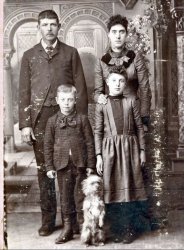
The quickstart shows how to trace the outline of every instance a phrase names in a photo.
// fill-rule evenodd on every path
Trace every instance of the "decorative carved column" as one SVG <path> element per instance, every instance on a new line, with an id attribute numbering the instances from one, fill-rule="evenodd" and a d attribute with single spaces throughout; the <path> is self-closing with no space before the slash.
<path id="1" fill-rule="evenodd" d="M 156 32 L 156 78 L 156 108 L 159 109 L 163 109 L 164 107 L 163 98 L 164 100 L 164 93 L 163 74 L 163 39 L 165 34 L 167 30 L 167 22 L 165 16 L 166 18 L 166 13 L 164 12 L 164 8 L 161 2 L 162 1 L 153 1 L 155 12 L 155 23 L 153 26 Z"/>
<path id="2" fill-rule="evenodd" d="M 14 150 L 14 127 L 13 116 L 12 97 L 12 93 L 11 74 L 11 63 L 12 51 L 4 51 L 4 63 L 3 68 L 4 88 L 4 134 L 6 145 L 6 150 L 9 152 L 13 152 Z"/>
<path id="3" fill-rule="evenodd" d="M 155 96 L 156 102 L 156 108 L 158 108 L 162 109 L 163 107 L 163 70 L 162 53 L 162 30 L 159 24 L 157 23 L 154 27 L 156 31 L 156 58 L 155 62 L 156 66 L 156 98 Z"/>
<path id="4" fill-rule="evenodd" d="M 172 11 L 172 15 L 173 17 L 176 21 L 176 27 L 177 47 L 177 60 L 178 78 L 178 107 L 179 127 L 179 140 L 177 152 L 177 157 L 180 158 L 184 158 L 184 8 L 183 6 L 181 7 L 175 7 Z"/>

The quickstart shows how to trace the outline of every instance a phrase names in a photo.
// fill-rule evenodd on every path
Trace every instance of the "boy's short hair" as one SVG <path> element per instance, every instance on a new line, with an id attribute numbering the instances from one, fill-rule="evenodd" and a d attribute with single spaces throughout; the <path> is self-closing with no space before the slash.
<path id="1" fill-rule="evenodd" d="M 113 25 L 114 26 L 118 24 L 121 24 L 125 29 L 127 33 L 128 26 L 128 22 L 127 18 L 122 16 L 118 14 L 118 15 L 111 16 L 108 21 L 107 26 L 109 32 Z"/>
<path id="2" fill-rule="evenodd" d="M 59 86 L 58 85 L 57 92 L 57 96 L 59 92 L 60 94 L 61 92 L 66 93 L 73 93 L 75 96 L 76 98 L 77 92 L 76 87 L 71 84 L 63 84 Z"/>
<path id="3" fill-rule="evenodd" d="M 59 25 L 59 20 L 58 16 L 55 11 L 54 11 L 50 9 L 49 10 L 45 10 L 39 13 L 38 18 L 38 22 L 40 25 L 40 20 L 43 19 L 47 18 L 50 19 L 56 19 L 56 20 Z"/>
<path id="4" fill-rule="evenodd" d="M 113 67 L 109 67 L 109 73 L 107 77 L 108 78 L 112 73 L 119 74 L 123 76 L 124 76 L 124 77 L 127 83 L 128 77 L 128 76 L 125 68 L 121 66 L 111 66 Z"/>

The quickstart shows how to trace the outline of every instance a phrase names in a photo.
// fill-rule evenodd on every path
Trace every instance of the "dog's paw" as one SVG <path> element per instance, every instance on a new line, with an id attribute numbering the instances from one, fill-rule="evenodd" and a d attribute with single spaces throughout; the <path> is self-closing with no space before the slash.
<path id="1" fill-rule="evenodd" d="M 101 246 L 105 245 L 104 244 L 104 242 L 93 242 L 93 244 L 92 245 L 96 247 Z"/>
<path id="2" fill-rule="evenodd" d="M 103 228 L 104 224 L 104 221 L 100 219 L 99 222 L 99 227 L 102 228 Z"/>

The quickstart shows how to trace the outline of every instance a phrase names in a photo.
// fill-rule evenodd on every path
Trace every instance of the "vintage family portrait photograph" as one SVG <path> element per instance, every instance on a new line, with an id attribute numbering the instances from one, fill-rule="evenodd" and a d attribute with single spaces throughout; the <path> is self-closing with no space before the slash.
<path id="1" fill-rule="evenodd" d="M 3 22 L 2 36 L 3 48 L 2 78 L 3 82 L 1 102 L 3 116 L 2 129 L 2 187 L 3 231 L 2 238 L 2 250 L 27 249 L 184 249 L 184 62 L 184 0 L 7 0 L 2 2 Z"/>

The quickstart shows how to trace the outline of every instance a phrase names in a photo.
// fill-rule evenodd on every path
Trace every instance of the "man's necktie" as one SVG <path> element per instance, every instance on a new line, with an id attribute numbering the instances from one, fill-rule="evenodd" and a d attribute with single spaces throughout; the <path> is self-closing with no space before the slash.
<path id="1" fill-rule="evenodd" d="M 54 49 L 52 46 L 48 46 L 50 47 L 46 47 L 46 52 L 51 60 L 52 57 L 52 53 Z"/>

